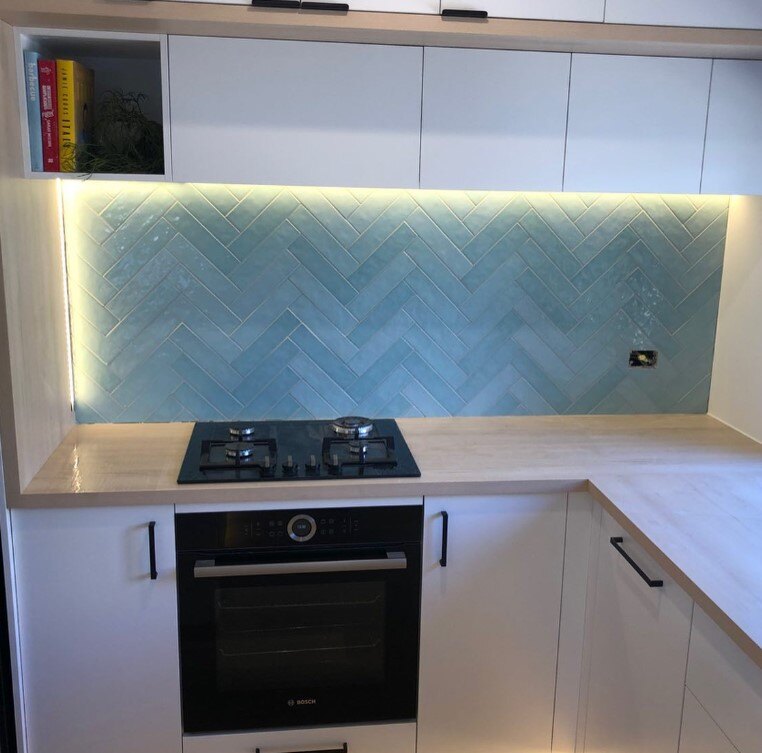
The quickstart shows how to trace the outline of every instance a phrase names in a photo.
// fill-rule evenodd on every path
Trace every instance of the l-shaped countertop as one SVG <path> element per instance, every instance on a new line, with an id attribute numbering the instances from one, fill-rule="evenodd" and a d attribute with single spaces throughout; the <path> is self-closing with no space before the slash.
<path id="1" fill-rule="evenodd" d="M 317 504 L 338 500 L 399 497 L 589 491 L 603 506 L 727 633 L 762 668 L 762 445 L 707 415 L 657 415 L 649 416 L 570 416 L 400 419 L 398 423 L 422 471 L 419 479 L 339 479 L 316 482 L 264 482 L 178 486 L 176 479 L 192 428 L 191 423 L 80 425 L 74 428 L 19 497 L 8 500 L 12 508 L 162 504 L 216 504 L 313 501 Z"/>

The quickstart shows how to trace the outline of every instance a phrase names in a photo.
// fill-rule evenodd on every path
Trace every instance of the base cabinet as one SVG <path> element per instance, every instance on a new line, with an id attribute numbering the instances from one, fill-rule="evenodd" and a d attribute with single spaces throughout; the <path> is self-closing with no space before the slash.
<path id="1" fill-rule="evenodd" d="M 181 729 L 173 506 L 142 508 L 12 510 L 12 517 L 28 753 L 181 753 Z M 149 523 L 155 522 L 156 579 L 151 578 Z"/>
<path id="2" fill-rule="evenodd" d="M 685 678 L 691 624 L 692 600 L 678 585 L 666 577 L 656 565 L 608 515 L 603 514 L 598 546 L 595 584 L 587 620 L 587 675 L 583 687 L 583 724 L 577 749 L 592 753 L 678 753 Z M 650 587 L 623 554 L 612 545 L 611 538 L 621 538 L 619 546 L 651 580 L 663 580 L 663 585 Z"/>
<path id="3" fill-rule="evenodd" d="M 271 753 L 283 751 L 342 751 L 345 744 L 347 753 L 416 753 L 416 723 L 412 723 L 314 728 L 310 729 L 274 730 L 253 733 L 188 736 L 183 737 L 183 753 L 263 753 Z"/>
<path id="4" fill-rule="evenodd" d="M 686 689 L 680 743 L 680 753 L 738 753 L 727 737 L 690 691 Z"/>
<path id="5" fill-rule="evenodd" d="M 739 753 L 759 753 L 762 748 L 762 671 L 703 610 L 697 607 L 694 616 L 691 635 L 690 652 L 686 682 L 687 688 Z M 689 749 L 681 746 L 681 753 L 694 753 Z M 703 749 L 699 748 L 697 753 L 703 753 Z"/>
<path id="6" fill-rule="evenodd" d="M 566 494 L 425 499 L 420 678 L 417 753 L 539 753 L 551 750 L 566 516 Z"/>

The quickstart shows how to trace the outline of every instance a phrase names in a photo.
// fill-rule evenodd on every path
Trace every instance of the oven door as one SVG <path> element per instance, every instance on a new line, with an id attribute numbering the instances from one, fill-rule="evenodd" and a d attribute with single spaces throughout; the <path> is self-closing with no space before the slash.
<path id="1" fill-rule="evenodd" d="M 184 730 L 190 733 L 412 719 L 416 714 L 421 570 L 419 544 L 408 544 L 391 547 L 351 547 L 259 552 L 182 552 L 178 553 L 180 639 Z"/>

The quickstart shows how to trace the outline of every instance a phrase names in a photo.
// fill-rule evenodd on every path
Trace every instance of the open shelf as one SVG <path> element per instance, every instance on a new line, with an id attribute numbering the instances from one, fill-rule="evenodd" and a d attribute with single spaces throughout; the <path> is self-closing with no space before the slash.
<path id="1" fill-rule="evenodd" d="M 35 171 L 31 170 L 30 137 L 27 121 L 27 99 L 23 56 L 25 51 L 32 50 L 51 58 L 76 60 L 94 71 L 96 106 L 104 92 L 112 90 L 145 94 L 141 107 L 146 116 L 162 125 L 164 149 L 164 172 L 155 174 L 131 173 L 93 173 L 86 176 L 99 179 L 132 180 L 171 180 L 167 46 L 167 36 L 160 34 L 36 29 L 20 28 L 15 32 L 20 106 L 22 121 L 22 153 L 25 176 L 31 178 L 50 178 L 81 179 L 86 174 L 74 172 L 55 172 Z"/>

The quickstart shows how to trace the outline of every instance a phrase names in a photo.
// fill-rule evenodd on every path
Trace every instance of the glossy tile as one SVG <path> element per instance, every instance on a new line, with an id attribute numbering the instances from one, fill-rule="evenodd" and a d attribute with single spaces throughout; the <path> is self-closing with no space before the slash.
<path id="1" fill-rule="evenodd" d="M 478 415 L 500 413 L 706 411 L 728 208 L 725 197 L 409 191 L 165 184 L 86 183 L 65 185 L 65 209 L 78 421 L 82 422 L 304 417 L 356 412 L 402 415 Z M 627 369 L 627 354 L 634 347 L 659 349 L 661 368 L 648 372 Z"/>

